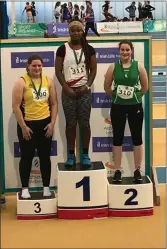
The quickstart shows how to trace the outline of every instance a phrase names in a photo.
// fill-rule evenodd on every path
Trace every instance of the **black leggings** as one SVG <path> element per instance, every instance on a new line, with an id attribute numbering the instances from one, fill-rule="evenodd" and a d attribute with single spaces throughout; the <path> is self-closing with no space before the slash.
<path id="1" fill-rule="evenodd" d="M 86 22 L 85 31 L 85 35 L 86 37 L 89 29 L 90 29 L 98 36 L 100 36 L 99 33 L 98 33 L 96 28 L 95 27 L 95 23 L 93 22 Z"/>
<path id="2" fill-rule="evenodd" d="M 30 140 L 26 140 L 23 138 L 22 131 L 19 125 L 17 125 L 17 130 L 20 147 L 21 153 L 21 158 L 19 166 L 21 182 L 23 188 L 27 188 L 28 186 L 30 175 L 32 165 L 32 161 L 35 154 L 35 149 L 37 149 L 37 153 L 40 161 L 40 168 L 44 187 L 48 187 L 50 183 L 51 169 L 51 162 L 50 157 L 51 147 L 52 137 L 46 138 L 45 134 L 46 132 L 47 131 L 43 129 L 50 123 L 50 117 L 48 118 L 43 120 L 33 121 L 25 121 L 27 126 L 33 131 L 33 135 L 31 132 L 31 138 Z"/>
<path id="3" fill-rule="evenodd" d="M 128 119 L 129 126 L 132 138 L 133 144 L 134 146 L 138 146 L 142 145 L 143 141 L 142 140 L 142 134 L 143 116 L 144 116 L 142 104 L 130 105 L 124 105 L 112 104 L 111 109 L 111 120 L 113 131 L 113 145 L 116 146 L 122 146 L 124 137 L 124 132 L 126 123 L 126 119 Z"/>

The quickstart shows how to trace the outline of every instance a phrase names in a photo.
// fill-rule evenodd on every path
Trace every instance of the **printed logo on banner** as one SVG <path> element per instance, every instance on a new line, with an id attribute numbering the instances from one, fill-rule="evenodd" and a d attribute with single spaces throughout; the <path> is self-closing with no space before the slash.
<path id="1" fill-rule="evenodd" d="M 92 108 L 111 108 L 111 105 L 112 101 L 110 97 L 105 93 L 101 93 L 101 92 L 99 93 L 92 93 Z"/>
<path id="2" fill-rule="evenodd" d="M 113 140 L 113 138 L 111 137 L 94 137 L 93 136 L 92 141 L 93 152 L 112 152 Z M 122 148 L 123 152 L 133 151 L 133 145 L 132 140 L 130 136 L 128 136 L 124 138 L 124 140 Z"/>
<path id="3" fill-rule="evenodd" d="M 14 142 L 14 158 L 20 158 L 21 156 L 21 154 L 19 142 Z M 57 141 L 55 140 L 56 141 L 52 141 L 51 150 L 50 156 L 57 156 Z M 35 157 L 37 157 L 37 151 L 35 151 Z"/>
<path id="4" fill-rule="evenodd" d="M 113 48 L 109 47 L 111 48 L 95 48 L 96 53 L 97 63 L 113 63 L 119 61 L 120 57 L 119 48 Z M 134 52 L 132 55 L 132 59 L 134 59 Z"/>
<path id="5" fill-rule="evenodd" d="M 43 66 L 46 67 L 53 67 L 54 65 L 54 51 L 45 51 L 40 52 L 36 51 L 38 52 L 12 52 L 11 55 L 11 68 L 25 68 L 27 64 L 28 60 L 28 59 L 31 55 L 38 54 L 43 60 Z"/>

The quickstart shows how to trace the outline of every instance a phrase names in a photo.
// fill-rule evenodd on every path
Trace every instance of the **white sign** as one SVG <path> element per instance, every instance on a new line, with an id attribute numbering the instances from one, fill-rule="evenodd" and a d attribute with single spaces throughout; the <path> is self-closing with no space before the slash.
<path id="1" fill-rule="evenodd" d="M 118 32 L 121 33 L 132 33 L 143 32 L 143 23 L 141 22 L 135 21 L 137 22 L 119 22 L 118 28 Z"/>
<path id="2" fill-rule="evenodd" d="M 100 22 L 102 23 L 97 23 L 97 29 L 100 34 L 124 33 L 132 33 L 143 32 L 143 23 L 141 22 Z"/>
<path id="3" fill-rule="evenodd" d="M 116 22 L 103 22 L 95 24 L 97 25 L 97 29 L 98 33 L 103 34 L 118 33 L 118 23 Z"/>

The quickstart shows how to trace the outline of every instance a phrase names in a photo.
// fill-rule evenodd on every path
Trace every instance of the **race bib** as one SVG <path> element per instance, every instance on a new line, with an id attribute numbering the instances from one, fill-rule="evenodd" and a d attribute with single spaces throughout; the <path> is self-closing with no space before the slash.
<path id="1" fill-rule="evenodd" d="M 117 94 L 120 98 L 125 99 L 132 99 L 133 97 L 134 91 L 134 87 L 131 87 L 122 85 L 118 85 L 117 90 Z"/>
<path id="2" fill-rule="evenodd" d="M 70 78 L 72 80 L 73 80 L 77 79 L 86 75 L 85 63 L 84 65 L 84 63 L 82 64 L 77 66 L 73 66 L 69 68 Z"/>
<path id="3" fill-rule="evenodd" d="M 39 95 L 39 99 L 36 92 L 33 88 L 32 90 L 33 100 L 37 102 L 39 101 L 43 101 L 48 100 L 49 95 L 48 92 L 48 88 L 44 87 L 43 88 L 42 87 Z M 37 88 L 37 92 L 38 90 L 40 88 Z"/>

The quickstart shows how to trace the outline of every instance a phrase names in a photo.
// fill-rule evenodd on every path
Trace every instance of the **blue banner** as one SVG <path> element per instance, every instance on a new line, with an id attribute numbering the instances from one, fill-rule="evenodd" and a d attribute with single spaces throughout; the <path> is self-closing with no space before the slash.
<path id="1" fill-rule="evenodd" d="M 53 67 L 54 65 L 54 51 L 38 52 L 39 51 L 35 52 L 12 52 L 11 55 L 11 68 L 25 68 L 27 64 L 28 60 L 28 59 L 31 55 L 36 54 L 40 56 L 42 58 L 43 62 L 43 67 Z"/>

